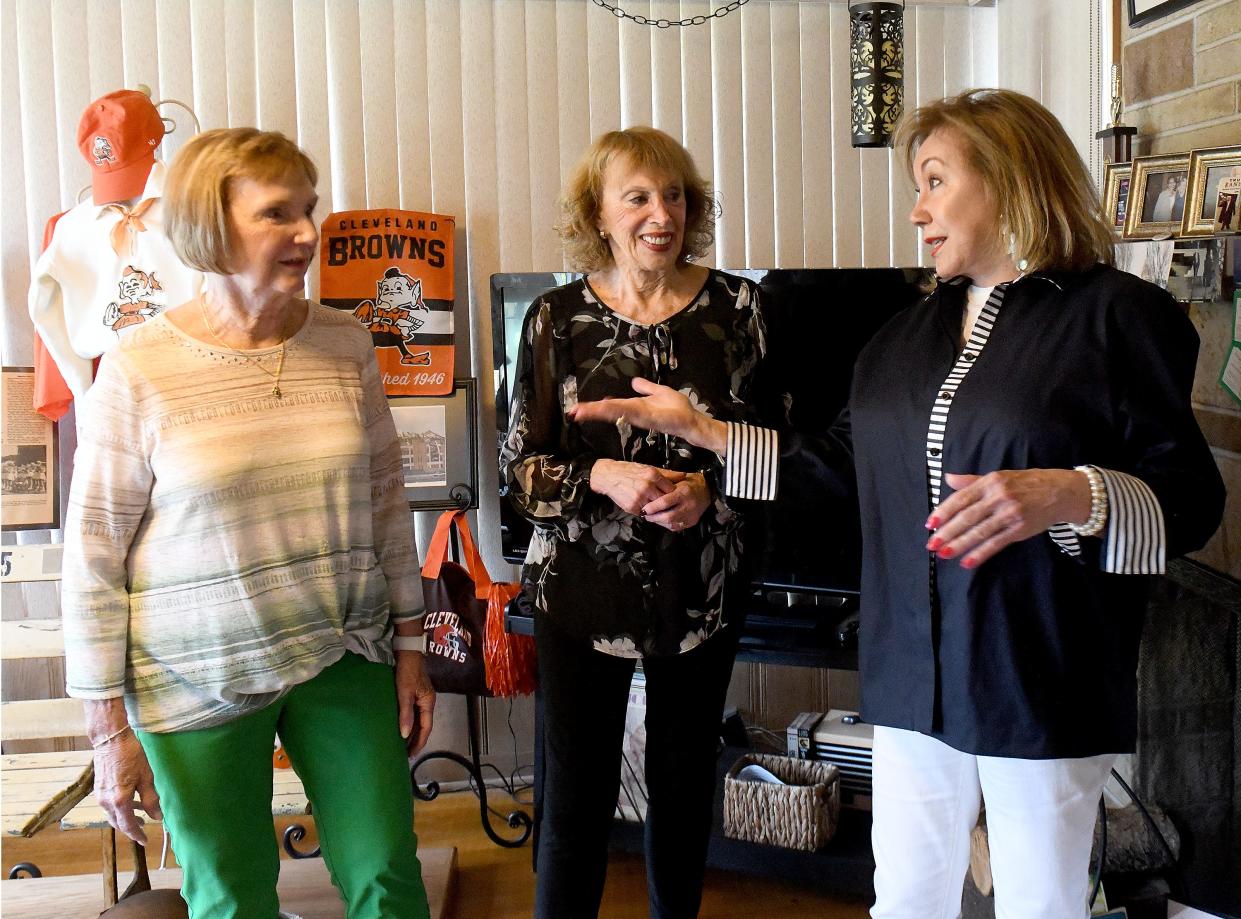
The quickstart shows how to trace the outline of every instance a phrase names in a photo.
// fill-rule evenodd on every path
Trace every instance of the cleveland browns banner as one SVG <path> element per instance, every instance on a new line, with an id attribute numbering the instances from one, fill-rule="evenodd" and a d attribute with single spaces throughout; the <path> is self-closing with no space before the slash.
<path id="1" fill-rule="evenodd" d="M 343 211 L 329 215 L 322 225 L 320 268 L 320 300 L 326 305 L 350 312 L 370 329 L 387 396 L 442 395 L 452 391 L 454 358 L 454 273 L 453 248 L 455 217 L 393 209 Z"/>

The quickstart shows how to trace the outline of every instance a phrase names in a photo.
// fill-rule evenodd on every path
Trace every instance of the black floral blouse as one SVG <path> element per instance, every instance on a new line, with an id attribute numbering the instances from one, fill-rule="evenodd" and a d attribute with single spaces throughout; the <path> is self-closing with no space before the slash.
<path id="1" fill-rule="evenodd" d="M 723 467 L 719 456 L 674 438 L 633 428 L 626 423 L 572 423 L 564 413 L 578 402 L 634 395 L 629 381 L 642 376 L 684 392 L 697 409 L 722 421 L 755 422 L 749 393 L 767 342 L 755 287 L 747 280 L 713 270 L 691 304 L 661 323 L 646 326 L 621 317 L 600 301 L 585 279 L 548 291 L 532 305 L 525 319 L 513 395 L 510 430 L 501 451 L 501 467 L 510 500 L 535 526 L 522 577 L 537 611 L 605 653 L 626 657 L 673 655 L 691 650 L 724 626 L 727 608 L 743 601 L 749 581 L 741 564 L 743 517 L 726 503 L 718 487 Z M 696 526 L 674 533 L 620 510 L 610 499 L 590 491 L 589 474 L 595 460 L 604 458 L 705 473 L 716 498 Z"/>

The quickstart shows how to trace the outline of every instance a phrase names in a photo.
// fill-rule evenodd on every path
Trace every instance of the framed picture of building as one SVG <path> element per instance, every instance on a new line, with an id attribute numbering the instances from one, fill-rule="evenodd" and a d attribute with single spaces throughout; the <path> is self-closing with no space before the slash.
<path id="1" fill-rule="evenodd" d="M 464 506 L 477 507 L 477 470 L 476 381 L 472 378 L 454 379 L 452 391 L 446 396 L 389 398 L 389 402 L 400 443 L 406 495 L 410 510 L 441 510 Z"/>

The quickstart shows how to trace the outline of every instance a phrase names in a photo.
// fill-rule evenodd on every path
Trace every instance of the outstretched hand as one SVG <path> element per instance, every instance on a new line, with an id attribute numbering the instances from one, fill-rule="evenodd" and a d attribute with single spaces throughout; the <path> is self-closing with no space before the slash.
<path id="1" fill-rule="evenodd" d="M 943 559 L 959 558 L 963 568 L 976 568 L 1006 546 L 1042 533 L 1057 522 L 1085 522 L 1090 512 L 1089 482 L 1083 473 L 1064 469 L 998 470 L 983 476 L 946 473 L 945 482 L 955 491 L 933 511 L 925 525 L 933 532 L 925 547 Z"/>
<path id="2" fill-rule="evenodd" d="M 577 422 L 614 422 L 623 419 L 634 427 L 678 437 L 696 446 L 707 448 L 722 454 L 726 447 L 726 429 L 722 422 L 715 421 L 695 409 L 686 395 L 672 388 L 641 378 L 634 378 L 630 383 L 639 397 L 606 399 L 590 402 L 580 402 L 568 411 L 568 417 Z"/>

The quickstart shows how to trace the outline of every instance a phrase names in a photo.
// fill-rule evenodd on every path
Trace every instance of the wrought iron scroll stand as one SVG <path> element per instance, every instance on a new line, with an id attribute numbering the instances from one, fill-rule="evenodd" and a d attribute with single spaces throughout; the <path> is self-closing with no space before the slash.
<path id="1" fill-rule="evenodd" d="M 419 800 L 432 801 L 440 794 L 440 785 L 434 779 L 421 786 L 415 775 L 424 763 L 435 760 L 449 760 L 465 769 L 475 788 L 479 799 L 480 819 L 484 832 L 497 845 L 508 848 L 519 848 L 529 839 L 533 831 L 533 822 L 529 814 L 520 810 L 511 811 L 506 818 L 508 828 L 521 831 L 515 839 L 506 839 L 498 834 L 492 825 L 486 785 L 482 775 L 477 708 L 478 696 L 466 695 L 469 754 L 468 758 L 453 751 L 439 750 L 423 753 L 410 766 L 411 793 Z M 308 852 L 300 852 L 294 845 L 305 837 L 307 831 L 301 824 L 288 826 L 283 836 L 284 848 L 291 858 L 311 858 L 321 854 L 318 847 Z M 472 489 L 467 484 L 455 484 L 449 493 L 460 508 L 466 510 L 476 505 Z M 449 559 L 459 563 L 460 553 L 455 530 L 450 530 Z"/>

